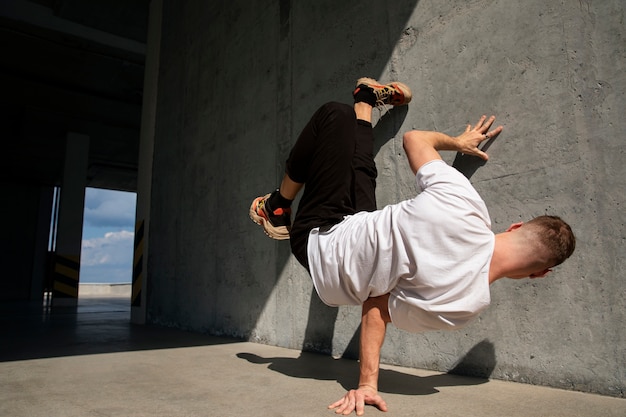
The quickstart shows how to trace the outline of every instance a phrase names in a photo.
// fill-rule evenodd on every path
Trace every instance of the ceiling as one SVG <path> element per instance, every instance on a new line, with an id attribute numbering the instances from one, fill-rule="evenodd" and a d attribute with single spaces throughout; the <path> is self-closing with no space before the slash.
<path id="1" fill-rule="evenodd" d="M 88 172 L 88 187 L 136 191 L 138 152 L 149 0 L 1 0 L 0 5 L 0 135 L 3 150 L 0 171 L 0 182 L 29 185 L 61 185 L 65 142 L 68 131 L 90 136 Z"/>

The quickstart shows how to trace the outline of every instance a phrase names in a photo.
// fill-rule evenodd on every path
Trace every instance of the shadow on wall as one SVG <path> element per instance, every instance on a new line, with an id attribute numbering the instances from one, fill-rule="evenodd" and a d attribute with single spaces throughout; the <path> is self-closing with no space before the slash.
<path id="1" fill-rule="evenodd" d="M 407 24 L 419 0 L 397 0 L 392 3 L 372 0 L 320 0 L 312 3 L 282 0 L 277 4 L 241 8 L 242 2 L 163 2 L 163 15 L 152 171 L 150 250 L 150 283 L 147 290 L 147 322 L 246 339 L 254 333 L 279 280 L 279 274 L 292 260 L 288 243 L 255 243 L 266 238 L 244 215 L 259 190 L 271 190 L 280 179 L 288 151 L 314 110 L 326 100 L 350 101 L 356 79 L 394 73 L 394 53 L 403 39 L 407 42 L 413 39 L 413 32 L 407 33 Z M 324 306 L 312 293 L 302 350 L 331 351 L 337 311 Z M 384 116 L 375 130 L 375 151 L 400 128 L 408 110 L 399 108 Z M 223 106 L 224 94 L 249 94 L 251 87 L 266 105 L 262 112 L 250 114 L 248 106 Z M 277 320 L 289 325 L 288 306 L 280 306 Z M 250 140 L 276 144 L 261 152 Z M 230 216 L 212 216 L 213 212 L 241 214 Z M 281 327 L 281 323 L 268 322 L 270 326 Z"/>
<path id="2" fill-rule="evenodd" d="M 487 161 L 475 156 L 465 155 L 461 153 L 457 153 L 452 165 L 455 168 L 460 172 L 466 177 L 470 179 L 477 170 L 481 167 L 485 165 Z M 486 152 L 493 142 L 498 137 L 495 137 L 488 140 L 481 146 L 481 151 Z"/>
<path id="3" fill-rule="evenodd" d="M 313 288 L 310 301 L 307 325 L 302 346 L 303 351 L 324 353 L 329 355 L 333 354 L 333 339 L 335 324 L 338 312 L 338 308 L 330 307 L 321 302 Z M 392 138 L 396 136 L 406 117 L 409 109 L 404 105 L 403 107 L 396 108 L 384 115 L 374 127 L 374 134 L 375 138 L 374 149 L 376 155 L 380 149 L 384 144 L 384 140 L 379 140 L 379 138 Z M 349 343 L 341 355 L 343 358 L 358 359 L 359 351 L 359 328 L 355 332 Z M 289 257 L 289 253 L 281 253 L 281 256 Z"/>
<path id="4" fill-rule="evenodd" d="M 496 366 L 495 346 L 487 338 L 476 345 L 459 361 L 455 365 L 448 373 L 453 374 L 470 376 L 482 378 L 489 378 L 493 372 Z"/>
<path id="5" fill-rule="evenodd" d="M 485 339 L 468 352 L 449 373 L 426 376 L 420 376 L 389 369 L 381 369 L 379 377 L 379 392 L 409 395 L 427 395 L 439 392 L 438 387 L 476 385 L 486 383 L 496 365 L 494 345 Z M 290 377 L 323 380 L 335 380 L 346 390 L 353 389 L 358 383 L 358 362 L 352 361 L 336 360 L 329 356 L 304 352 L 297 358 L 279 357 L 266 358 L 250 353 L 241 353 L 236 355 L 241 359 L 257 364 L 268 364 L 267 368 Z M 469 378 L 453 375 L 460 373 L 475 377 Z M 461 372 L 462 370 L 471 372 Z"/>

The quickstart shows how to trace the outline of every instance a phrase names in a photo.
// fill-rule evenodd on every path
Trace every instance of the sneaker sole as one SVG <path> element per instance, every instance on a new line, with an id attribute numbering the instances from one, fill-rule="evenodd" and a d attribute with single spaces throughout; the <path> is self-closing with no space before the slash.
<path id="1" fill-rule="evenodd" d="M 285 240 L 289 239 L 289 232 L 286 226 L 281 226 L 275 227 L 263 217 L 258 215 L 256 211 L 257 203 L 259 199 L 267 198 L 271 194 L 266 194 L 268 195 L 254 199 L 250 207 L 249 211 L 249 215 L 252 221 L 259 225 L 263 227 L 265 234 L 269 237 L 276 240 Z"/>

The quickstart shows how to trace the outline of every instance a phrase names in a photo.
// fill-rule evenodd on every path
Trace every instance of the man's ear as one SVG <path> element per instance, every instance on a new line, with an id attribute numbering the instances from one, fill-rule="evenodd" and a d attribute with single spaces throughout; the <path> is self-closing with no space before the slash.
<path id="1" fill-rule="evenodd" d="M 519 223 L 514 223 L 505 231 L 508 232 L 509 232 L 517 229 L 523 225 L 523 222 L 517 222 Z"/>
<path id="2" fill-rule="evenodd" d="M 530 275 L 529 274 L 529 278 L 543 278 L 549 273 L 553 270 L 549 268 L 539 273 L 534 273 Z"/>

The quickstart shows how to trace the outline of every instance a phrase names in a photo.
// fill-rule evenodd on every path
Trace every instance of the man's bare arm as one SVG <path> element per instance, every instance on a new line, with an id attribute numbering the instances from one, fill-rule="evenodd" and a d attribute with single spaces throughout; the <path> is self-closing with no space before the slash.
<path id="1" fill-rule="evenodd" d="M 382 411 L 387 411 L 387 404 L 378 393 L 378 383 L 380 356 L 380 352 L 385 338 L 386 326 L 390 321 L 388 306 L 389 293 L 383 296 L 370 298 L 362 305 L 362 313 L 360 347 L 360 375 L 358 388 L 347 393 L 339 400 L 328 407 L 334 409 L 337 414 L 347 415 L 355 411 L 358 416 L 363 415 L 365 404 L 374 405 Z"/>
<path id="2" fill-rule="evenodd" d="M 405 133 L 403 137 L 403 145 L 409 161 L 410 167 L 415 175 L 420 167 L 430 161 L 441 158 L 439 151 L 446 150 L 461 152 L 465 154 L 477 156 L 485 160 L 488 160 L 488 155 L 477 147 L 483 141 L 497 136 L 502 130 L 502 125 L 490 131 L 489 129 L 495 120 L 495 116 L 488 117 L 482 116 L 474 127 L 468 125 L 464 132 L 457 137 L 452 137 L 440 132 L 415 130 Z"/>
<path id="3" fill-rule="evenodd" d="M 360 350 L 360 370 L 359 387 L 366 386 L 378 390 L 378 383 L 380 352 L 384 341 L 386 330 L 386 325 L 391 321 L 389 316 L 388 305 L 389 294 L 378 297 L 370 298 L 363 304 L 362 311 L 361 327 Z"/>

